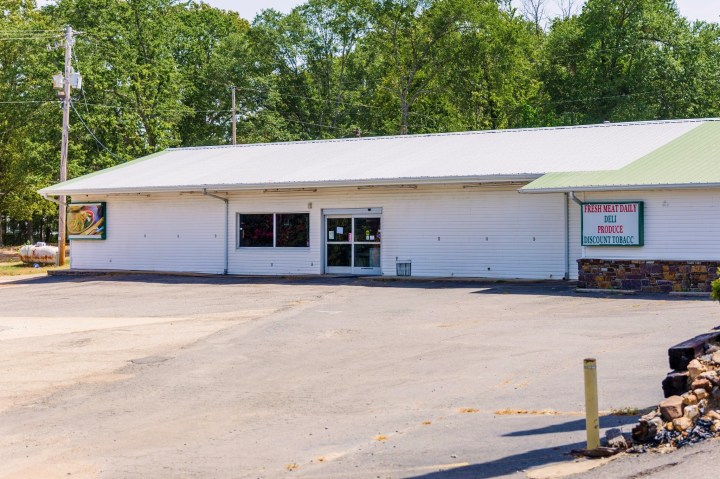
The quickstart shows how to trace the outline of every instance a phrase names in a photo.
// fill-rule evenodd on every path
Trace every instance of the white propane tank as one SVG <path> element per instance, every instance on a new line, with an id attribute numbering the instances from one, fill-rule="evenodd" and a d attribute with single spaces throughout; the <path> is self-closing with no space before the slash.
<path id="1" fill-rule="evenodd" d="M 26 245 L 21 247 L 19 253 L 20 260 L 25 263 L 55 264 L 58 253 L 58 247 L 50 246 L 43 242 L 39 242 L 34 245 Z"/>

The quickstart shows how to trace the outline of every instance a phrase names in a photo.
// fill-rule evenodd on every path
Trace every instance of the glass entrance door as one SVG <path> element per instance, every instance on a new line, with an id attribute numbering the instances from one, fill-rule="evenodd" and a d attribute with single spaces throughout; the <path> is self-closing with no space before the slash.
<path id="1" fill-rule="evenodd" d="M 326 265 L 326 272 L 333 274 L 381 274 L 380 263 L 381 241 L 381 218 L 377 216 L 358 216 L 347 215 L 343 216 L 325 216 Z"/>
<path id="2" fill-rule="evenodd" d="M 326 217 L 326 272 L 336 274 L 352 274 L 352 258 L 353 254 L 352 233 L 352 217 Z"/>

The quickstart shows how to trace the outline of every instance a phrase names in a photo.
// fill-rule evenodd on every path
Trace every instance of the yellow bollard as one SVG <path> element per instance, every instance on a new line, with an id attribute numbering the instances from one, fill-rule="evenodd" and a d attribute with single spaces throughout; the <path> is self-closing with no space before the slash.
<path id="1" fill-rule="evenodd" d="M 590 450 L 600 447 L 599 428 L 598 401 L 597 377 L 596 360 L 591 358 L 584 360 L 584 375 L 585 397 L 586 424 L 587 442 L 587 449 Z"/>

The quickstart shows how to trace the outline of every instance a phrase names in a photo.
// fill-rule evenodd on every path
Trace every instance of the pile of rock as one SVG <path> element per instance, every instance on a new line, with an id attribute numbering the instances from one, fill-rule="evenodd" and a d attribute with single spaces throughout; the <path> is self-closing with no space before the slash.
<path id="1" fill-rule="evenodd" d="M 716 334 L 693 339 L 702 338 L 702 344 L 696 350 L 700 357 L 681 362 L 687 367 L 685 371 L 673 371 L 662 384 L 667 397 L 656 410 L 642 417 L 632 432 L 633 442 L 653 446 L 666 445 L 680 447 L 716 436 L 720 436 L 720 346 L 717 342 Z M 670 351 L 671 364 L 673 364 L 673 347 Z M 687 345 L 687 342 L 677 346 Z"/>

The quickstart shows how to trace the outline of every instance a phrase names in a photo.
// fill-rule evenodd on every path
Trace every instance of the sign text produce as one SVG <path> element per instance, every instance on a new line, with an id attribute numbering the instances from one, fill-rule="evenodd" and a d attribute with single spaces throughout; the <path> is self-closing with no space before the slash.
<path id="1" fill-rule="evenodd" d="M 582 203 L 582 246 L 644 246 L 643 228 L 644 202 L 618 202 L 596 203 Z"/>

